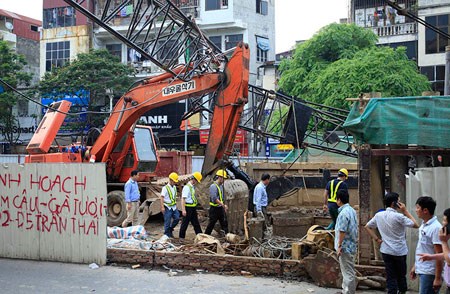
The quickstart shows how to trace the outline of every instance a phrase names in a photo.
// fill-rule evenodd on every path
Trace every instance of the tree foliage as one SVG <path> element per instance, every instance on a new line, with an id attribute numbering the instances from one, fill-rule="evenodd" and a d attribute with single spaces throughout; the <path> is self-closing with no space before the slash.
<path id="1" fill-rule="evenodd" d="M 332 24 L 323 28 L 311 39 L 297 46 L 292 59 L 283 60 L 280 67 L 282 74 L 280 81 L 280 89 L 288 94 L 312 101 L 340 108 L 347 108 L 348 104 L 344 99 L 348 97 L 358 97 L 361 93 L 370 92 L 381 92 L 383 97 L 420 95 L 422 91 L 430 90 L 430 86 L 426 78 L 418 72 L 416 63 L 408 59 L 404 48 L 393 49 L 388 47 L 376 47 L 377 36 L 369 30 L 357 26 L 353 24 Z"/>
<path id="2" fill-rule="evenodd" d="M 14 88 L 25 86 L 29 86 L 32 78 L 32 75 L 23 71 L 23 67 L 27 64 L 24 56 L 16 53 L 8 44 L 6 41 L 0 41 L 0 78 Z M 1 132 L 8 143 L 12 145 L 15 144 L 19 137 L 19 133 L 12 131 L 16 128 L 19 127 L 17 118 L 13 110 L 19 98 L 18 94 L 10 90 L 6 86 L 2 85 L 3 91 L 0 92 L 0 122 Z"/>
<path id="3" fill-rule="evenodd" d="M 118 58 L 112 55 L 106 49 L 92 50 L 88 53 L 77 54 L 77 58 L 64 67 L 54 68 L 51 72 L 47 72 L 41 81 L 39 86 L 39 90 L 43 97 L 49 97 L 55 99 L 61 98 L 67 95 L 73 96 L 82 91 L 89 91 L 89 98 L 85 105 L 89 111 L 103 111 L 108 110 L 104 107 L 109 104 L 108 95 L 112 92 L 116 96 L 121 96 L 126 91 L 133 81 L 131 75 L 133 71 L 129 66 L 122 64 Z M 87 123 L 91 126 L 99 127 L 107 115 L 88 115 L 87 119 Z"/>

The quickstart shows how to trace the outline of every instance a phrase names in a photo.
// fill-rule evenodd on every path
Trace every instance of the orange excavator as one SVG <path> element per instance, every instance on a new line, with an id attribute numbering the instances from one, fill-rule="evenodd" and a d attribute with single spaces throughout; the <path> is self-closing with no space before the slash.
<path id="1" fill-rule="evenodd" d="M 226 64 L 223 71 L 197 75 L 188 81 L 176 79 L 172 73 L 165 73 L 146 80 L 140 85 L 125 93 L 117 103 L 105 126 L 101 131 L 92 146 L 83 146 L 84 150 L 79 149 L 73 150 L 69 147 L 55 148 L 51 146 L 70 106 L 70 101 L 60 101 L 53 104 L 41 121 L 27 148 L 29 154 L 26 158 L 26 163 L 47 162 L 78 163 L 105 162 L 108 184 L 108 209 L 109 213 L 108 225 L 118 225 L 126 215 L 123 205 L 118 206 L 122 201 L 117 197 L 122 197 L 122 184 L 128 180 L 130 172 L 135 169 L 139 170 L 140 182 L 148 182 L 148 187 L 140 185 L 143 189 L 150 188 L 150 182 L 156 167 L 157 158 L 155 145 L 150 129 L 145 127 L 136 127 L 136 123 L 142 115 L 151 109 L 192 97 L 196 97 L 208 93 L 216 93 L 210 134 L 205 156 L 203 170 L 206 175 L 216 169 L 222 164 L 221 160 L 225 157 L 231 155 L 234 140 L 243 110 L 248 98 L 249 56 L 249 47 L 241 42 L 236 48 L 232 56 Z M 149 194 L 144 191 L 143 195 Z"/>
<path id="2" fill-rule="evenodd" d="M 142 80 L 125 93 L 116 104 L 105 126 L 100 130 L 87 134 L 87 141 L 74 146 L 51 146 L 70 108 L 70 102 L 66 101 L 55 102 L 48 110 L 37 129 L 27 148 L 26 163 L 83 163 L 100 162 L 105 164 L 108 187 L 108 226 L 120 225 L 126 216 L 123 187 L 132 170 L 138 169 L 141 192 L 141 200 L 155 200 L 160 193 L 151 182 L 154 178 L 158 162 L 155 142 L 150 127 L 137 125 L 137 121 L 149 110 L 190 98 L 196 99 L 208 96 L 211 102 L 209 110 L 212 114 L 209 139 L 205 154 L 205 160 L 202 171 L 204 176 L 210 174 L 219 167 L 223 167 L 223 163 L 232 152 L 233 143 L 248 96 L 249 68 L 249 49 L 247 44 L 239 43 L 230 58 L 219 50 L 202 32 L 191 17 L 185 15 L 172 1 L 152 0 L 142 0 L 134 1 L 133 13 L 130 17 L 129 27 L 125 34 L 112 25 L 119 11 L 130 4 L 130 0 L 110 1 L 101 1 L 97 3 L 101 15 L 95 15 L 88 2 L 81 0 L 63 0 L 85 15 L 93 24 L 103 28 L 147 60 L 163 69 L 165 73 Z"/>

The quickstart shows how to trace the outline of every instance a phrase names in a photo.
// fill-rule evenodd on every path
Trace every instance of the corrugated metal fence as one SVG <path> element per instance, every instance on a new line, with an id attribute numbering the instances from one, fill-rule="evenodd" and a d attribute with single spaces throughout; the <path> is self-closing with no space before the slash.
<path id="1" fill-rule="evenodd" d="M 106 177 L 104 164 L 27 164 L 23 165 L 8 163 L 3 163 L 0 167 L 0 257 L 87 263 L 95 262 L 99 264 L 106 264 Z"/>
<path id="2" fill-rule="evenodd" d="M 0 163 L 17 163 L 21 164 L 25 162 L 25 155 L 21 154 L 0 154 Z"/>

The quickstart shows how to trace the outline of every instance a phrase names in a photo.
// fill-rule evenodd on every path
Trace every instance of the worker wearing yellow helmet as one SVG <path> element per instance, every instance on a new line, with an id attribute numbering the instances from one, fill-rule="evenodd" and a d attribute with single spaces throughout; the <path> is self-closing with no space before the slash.
<path id="1" fill-rule="evenodd" d="M 224 180 L 228 178 L 226 170 L 221 169 L 216 172 L 216 179 L 210 187 L 210 197 L 209 222 L 207 227 L 205 231 L 206 234 L 210 235 L 217 221 L 219 221 L 220 225 L 225 234 L 228 233 L 228 225 L 226 215 L 228 208 L 225 203 L 224 190 L 223 183 L 224 185 Z"/>
<path id="2" fill-rule="evenodd" d="M 183 217 L 181 225 L 179 234 L 179 238 L 184 239 L 188 225 L 191 223 L 193 227 L 196 235 L 202 232 L 198 219 L 197 210 L 198 201 L 195 192 L 195 186 L 201 182 L 202 178 L 202 174 L 199 172 L 194 172 L 191 178 L 187 184 L 183 187 L 182 194 L 182 213 Z"/>
<path id="3" fill-rule="evenodd" d="M 176 183 L 178 183 L 178 173 L 172 172 L 169 176 L 169 183 L 162 188 L 161 195 L 161 211 L 164 216 L 164 234 L 168 237 L 173 238 L 173 231 L 179 221 L 180 215 L 179 217 L 179 212 L 176 205 L 177 191 Z"/>
<path id="4" fill-rule="evenodd" d="M 345 181 L 348 177 L 348 169 L 342 168 L 338 171 L 337 178 L 332 180 L 327 183 L 324 193 L 324 203 L 323 208 L 324 212 L 328 211 L 332 219 L 332 221 L 326 229 L 333 230 L 335 226 L 336 221 L 338 214 L 338 206 L 336 202 L 336 196 L 338 190 L 347 190 L 348 192 L 348 187 Z"/>

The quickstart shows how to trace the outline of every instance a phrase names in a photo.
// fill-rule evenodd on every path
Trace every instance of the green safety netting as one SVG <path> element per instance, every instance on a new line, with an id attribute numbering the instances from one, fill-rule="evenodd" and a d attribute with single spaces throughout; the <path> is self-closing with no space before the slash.
<path id="1" fill-rule="evenodd" d="M 360 142 L 372 144 L 397 144 L 401 145 L 414 144 L 433 147 L 450 148 L 450 96 L 429 96 L 427 97 L 376 98 L 370 99 L 362 114 L 359 111 L 359 102 L 354 103 L 353 107 L 350 112 L 343 126 L 348 131 Z"/>

